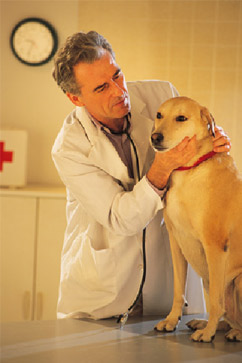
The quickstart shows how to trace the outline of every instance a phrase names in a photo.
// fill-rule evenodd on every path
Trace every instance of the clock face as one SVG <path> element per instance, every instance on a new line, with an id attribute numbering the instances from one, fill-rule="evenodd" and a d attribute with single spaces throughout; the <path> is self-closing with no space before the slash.
<path id="1" fill-rule="evenodd" d="M 53 27 L 49 23 L 42 19 L 36 18 L 27 18 L 18 23 L 15 27 L 12 32 L 10 41 L 13 52 L 16 57 L 22 62 L 28 65 L 35 66 L 41 65 L 47 63 L 54 55 L 57 49 L 58 42 L 57 35 Z"/>

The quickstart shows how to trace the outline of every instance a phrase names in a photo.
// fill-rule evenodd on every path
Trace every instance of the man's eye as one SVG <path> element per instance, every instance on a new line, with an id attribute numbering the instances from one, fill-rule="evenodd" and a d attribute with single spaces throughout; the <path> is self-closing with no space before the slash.
<path id="1" fill-rule="evenodd" d="M 96 88 L 95 91 L 95 92 L 100 93 L 104 91 L 107 86 L 107 84 L 103 84 L 103 85 Z"/>
<path id="2" fill-rule="evenodd" d="M 104 89 L 105 87 L 104 86 L 100 88 L 97 90 L 97 93 L 101 93 Z"/>
<path id="3" fill-rule="evenodd" d="M 176 117 L 176 121 L 181 122 L 183 122 L 187 120 L 188 118 L 183 115 L 180 115 Z"/>
<path id="4" fill-rule="evenodd" d="M 121 74 L 121 72 L 117 72 L 119 73 L 115 74 L 113 78 L 114 80 L 119 78 Z"/>

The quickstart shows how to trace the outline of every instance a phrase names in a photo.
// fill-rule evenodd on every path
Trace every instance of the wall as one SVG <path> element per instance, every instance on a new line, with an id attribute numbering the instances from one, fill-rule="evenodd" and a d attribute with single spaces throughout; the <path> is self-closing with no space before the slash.
<path id="1" fill-rule="evenodd" d="M 127 80 L 148 79 L 161 79 L 171 81 L 181 94 L 194 98 L 202 104 L 208 107 L 214 116 L 217 123 L 224 128 L 232 140 L 232 154 L 242 172 L 242 150 L 241 146 L 242 132 L 242 118 L 240 108 L 242 101 L 242 0 L 194 0 L 120 1 L 79 1 L 79 26 L 84 32 L 94 29 L 106 36 L 113 46 L 119 65 L 123 68 Z"/>
<path id="2" fill-rule="evenodd" d="M 73 108 L 71 104 L 52 79 L 51 72 L 54 64 L 51 62 L 39 67 L 33 67 L 27 66 L 19 62 L 12 54 L 9 44 L 9 39 L 11 31 L 17 22 L 26 17 L 41 17 L 49 21 L 56 28 L 59 38 L 59 42 L 62 44 L 68 35 L 78 30 L 78 1 L 69 0 L 63 1 L 13 1 L 9 0 L 7 1 L 1 1 L 1 26 L 0 30 L 1 38 L 1 81 L 0 85 L 1 89 L 1 100 L 0 115 L 1 127 L 10 128 L 19 128 L 26 129 L 29 135 L 28 152 L 28 183 L 61 184 L 50 155 L 52 145 L 65 117 Z"/>
<path id="3" fill-rule="evenodd" d="M 50 156 L 51 147 L 65 116 L 73 107 L 51 79 L 52 62 L 37 68 L 28 67 L 18 62 L 12 54 L 9 45 L 9 38 L 11 30 L 18 21 L 27 16 L 43 16 L 56 27 L 62 44 L 68 35 L 79 30 L 88 31 L 94 29 L 103 34 L 113 45 L 118 62 L 125 72 L 127 80 L 148 79 L 161 79 L 171 81 L 182 95 L 193 97 L 209 108 L 218 123 L 225 129 L 232 139 L 232 152 L 241 171 L 242 171 L 242 154 L 241 150 L 242 128 L 240 105 L 242 101 L 242 0 L 173 0 L 141 1 L 137 0 L 83 1 L 33 1 L 1 1 L 1 124 L 5 127 L 27 128 L 29 136 L 28 183 L 61 184 Z"/>

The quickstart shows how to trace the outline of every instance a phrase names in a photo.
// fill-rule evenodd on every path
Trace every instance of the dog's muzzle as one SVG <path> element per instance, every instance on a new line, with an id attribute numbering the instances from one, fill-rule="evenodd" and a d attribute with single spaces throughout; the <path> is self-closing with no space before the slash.
<path id="1" fill-rule="evenodd" d="M 164 146 L 163 148 L 162 143 L 164 138 L 163 134 L 159 133 L 153 133 L 151 136 L 151 142 L 153 147 L 157 150 L 164 150 Z"/>

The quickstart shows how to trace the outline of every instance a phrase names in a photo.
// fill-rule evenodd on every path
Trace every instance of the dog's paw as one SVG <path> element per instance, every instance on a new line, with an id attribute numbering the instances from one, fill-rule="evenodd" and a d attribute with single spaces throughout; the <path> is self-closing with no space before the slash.
<path id="1" fill-rule="evenodd" d="M 200 329 L 204 329 L 207 325 L 207 320 L 198 319 L 194 319 L 192 320 L 187 323 L 186 322 L 187 327 L 194 331 Z"/>
<path id="2" fill-rule="evenodd" d="M 206 329 L 197 330 L 191 335 L 191 339 L 196 342 L 204 342 L 208 343 L 212 342 L 215 336 L 216 335 L 211 335 L 211 333 L 205 328 Z"/>
<path id="3" fill-rule="evenodd" d="M 177 319 L 166 319 L 161 321 L 156 325 L 154 329 L 159 332 L 172 332 L 176 330 L 176 328 L 178 325 L 180 318 L 179 319 L 175 318 Z"/>
<path id="4" fill-rule="evenodd" d="M 242 342 L 242 331 L 237 329 L 231 329 L 225 336 L 225 337 L 228 341 L 235 342 Z"/>

